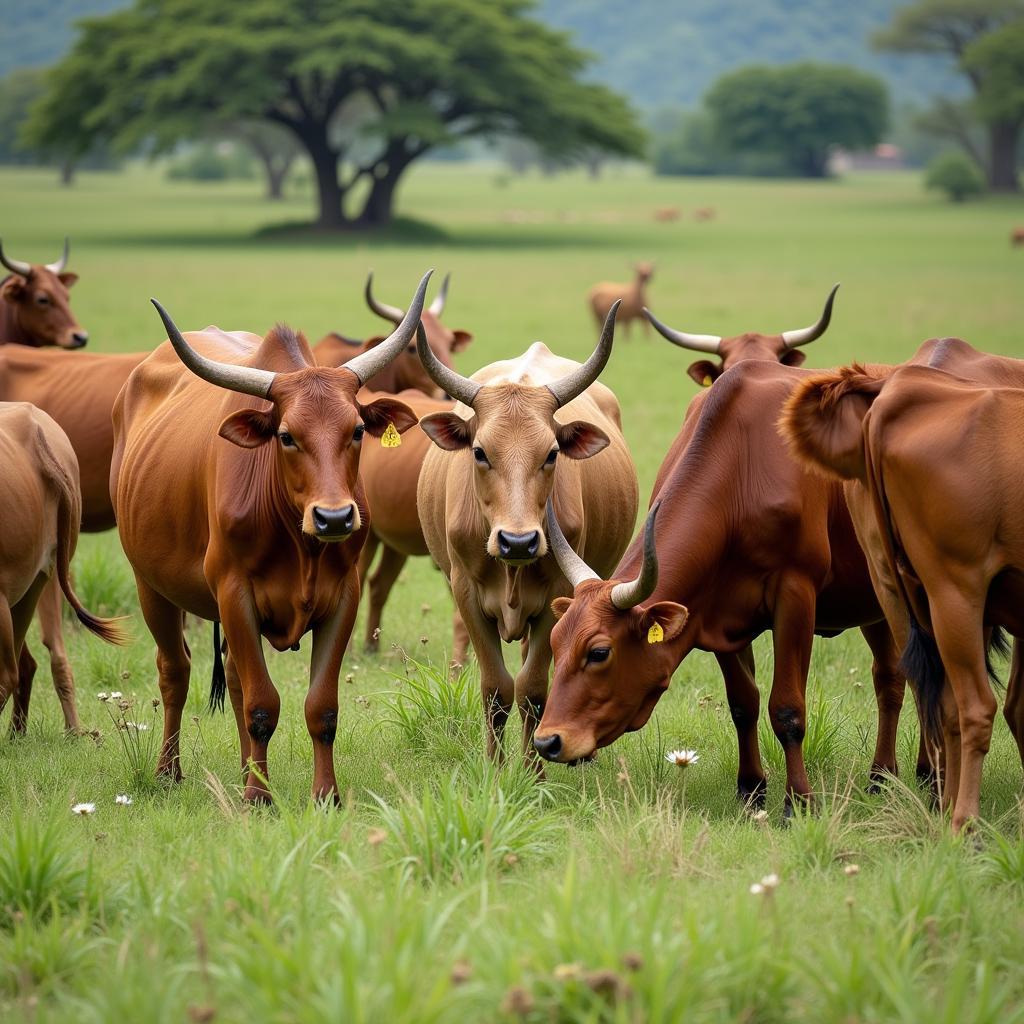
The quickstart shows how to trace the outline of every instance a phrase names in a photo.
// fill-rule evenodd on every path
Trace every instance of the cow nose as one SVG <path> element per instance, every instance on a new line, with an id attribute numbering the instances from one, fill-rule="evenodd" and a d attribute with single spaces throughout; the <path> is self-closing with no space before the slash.
<path id="1" fill-rule="evenodd" d="M 338 538 L 350 535 L 355 527 L 355 504 L 350 504 L 341 508 L 323 508 L 315 505 L 312 512 L 313 521 L 317 536 L 331 538 Z"/>
<path id="2" fill-rule="evenodd" d="M 87 331 L 77 331 L 72 333 L 73 347 L 75 348 L 84 347 L 87 343 L 89 336 Z"/>
<path id="3" fill-rule="evenodd" d="M 498 535 L 498 546 L 500 556 L 505 559 L 518 560 L 535 558 L 539 549 L 540 535 L 538 531 L 517 534 L 499 530 Z"/>
<path id="4" fill-rule="evenodd" d="M 559 734 L 554 734 L 549 736 L 543 737 L 535 735 L 533 742 L 535 748 L 541 756 L 550 761 L 557 761 L 562 749 L 562 742 Z"/>

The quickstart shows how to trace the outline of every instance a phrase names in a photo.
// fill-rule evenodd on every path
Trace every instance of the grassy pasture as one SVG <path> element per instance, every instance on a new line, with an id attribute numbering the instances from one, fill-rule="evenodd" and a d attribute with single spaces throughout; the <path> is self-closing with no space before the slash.
<path id="1" fill-rule="evenodd" d="M 115 535 L 83 536 L 76 565 L 79 592 L 93 610 L 132 614 L 135 644 L 116 651 L 68 626 L 83 721 L 103 736 L 68 740 L 42 663 L 25 740 L 0 739 L 0 1019 L 35 1021 L 825 1021 L 1024 1021 L 1024 848 L 1020 758 L 1000 718 L 984 779 L 985 826 L 971 842 L 954 842 L 911 784 L 873 798 L 863 791 L 875 720 L 867 649 L 856 632 L 815 644 L 809 692 L 808 768 L 821 799 L 819 812 L 780 828 L 782 756 L 765 721 L 760 738 L 770 778 L 768 821 L 750 821 L 734 803 L 735 740 L 716 666 L 706 654 L 687 658 L 646 730 L 622 740 L 584 769 L 551 768 L 539 787 L 512 766 L 498 775 L 482 763 L 479 698 L 474 670 L 453 687 L 442 680 L 451 608 L 439 576 L 424 562 L 410 564 L 391 597 L 379 657 L 362 654 L 360 624 L 344 668 L 336 763 L 347 806 L 330 814 L 308 806 L 311 759 L 301 708 L 309 651 L 269 657 L 284 703 L 270 758 L 276 809 L 249 814 L 239 806 L 234 719 L 204 712 L 210 665 L 210 627 L 193 627 L 194 684 L 182 742 L 186 783 L 169 791 L 152 779 L 160 726 L 152 648 Z M 625 278 L 638 258 L 657 262 L 651 304 L 666 321 L 695 332 L 777 331 L 813 321 L 832 281 L 842 281 L 831 331 L 807 351 L 810 365 L 905 358 L 925 337 L 955 333 L 988 350 L 1023 356 L 1024 254 L 1008 247 L 1009 228 L 1024 221 L 1024 202 L 996 201 L 953 207 L 924 195 L 915 176 L 870 176 L 829 183 L 657 180 L 638 173 L 501 181 L 496 171 L 433 166 L 414 173 L 400 199 L 405 222 L 386 239 L 316 237 L 274 226 L 309 216 L 308 196 L 267 205 L 253 185 L 167 185 L 150 169 L 83 177 L 72 191 L 33 171 L 0 171 L 0 229 L 9 255 L 52 261 L 70 233 L 75 307 L 96 351 L 149 349 L 163 337 L 147 297 L 159 296 L 181 325 L 260 331 L 283 319 L 315 339 L 331 328 L 358 335 L 379 329 L 360 299 L 365 271 L 374 268 L 381 298 L 403 304 L 426 266 L 454 272 L 446 322 L 477 334 L 459 364 L 465 372 L 540 340 L 580 358 L 594 341 L 583 295 L 594 280 Z M 687 355 L 637 331 L 619 342 L 604 379 L 619 395 L 645 498 L 692 393 Z M 917 731 L 907 708 L 899 745 L 904 776 L 911 779 Z M 683 774 L 663 761 L 665 749 L 696 747 L 701 759 Z M 654 224 L 655 207 L 682 207 L 682 222 Z M 771 650 L 758 643 L 758 678 L 770 681 Z M 115 689 L 132 703 L 124 712 L 94 697 Z M 773 872 L 779 888 L 757 896 L 748 887 Z M 694 224 L 688 211 L 714 205 L 716 220 Z M 75 819 L 70 806 L 95 801 L 96 814 Z M 118 729 L 118 718 L 149 728 Z"/>

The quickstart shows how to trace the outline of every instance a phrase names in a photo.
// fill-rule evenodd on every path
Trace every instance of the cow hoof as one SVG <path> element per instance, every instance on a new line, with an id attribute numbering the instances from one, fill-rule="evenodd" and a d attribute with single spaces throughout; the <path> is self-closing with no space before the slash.
<path id="1" fill-rule="evenodd" d="M 326 787 L 322 788 L 314 788 L 312 795 L 313 802 L 318 806 L 329 809 L 341 806 L 341 799 L 339 791 L 336 787 Z"/>
<path id="2" fill-rule="evenodd" d="M 157 767 L 156 774 L 158 778 L 164 781 L 176 784 L 183 782 L 183 775 L 180 766 L 177 762 L 171 764 L 167 764 L 160 762 Z"/>
<path id="3" fill-rule="evenodd" d="M 763 779 L 751 784 L 741 782 L 737 783 L 737 798 L 748 812 L 755 812 L 765 808 L 767 795 L 767 781 Z"/>
<path id="4" fill-rule="evenodd" d="M 889 781 L 897 777 L 897 772 L 895 768 L 876 767 L 872 767 L 869 772 L 867 790 L 868 795 L 877 795 L 881 793 Z"/>
<path id="5" fill-rule="evenodd" d="M 379 642 L 375 640 L 370 640 L 365 643 L 364 648 L 365 653 L 370 654 L 375 654 L 379 652 Z"/>
<path id="6" fill-rule="evenodd" d="M 272 806 L 273 800 L 269 791 L 262 787 L 255 785 L 247 785 L 244 792 L 243 797 L 244 802 L 253 806 Z"/>

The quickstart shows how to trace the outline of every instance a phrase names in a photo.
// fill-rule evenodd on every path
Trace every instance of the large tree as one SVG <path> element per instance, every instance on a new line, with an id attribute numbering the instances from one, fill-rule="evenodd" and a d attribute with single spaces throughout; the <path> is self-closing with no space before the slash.
<path id="1" fill-rule="evenodd" d="M 384 225 L 391 217 L 396 186 L 410 164 L 434 147 L 467 136 L 514 134 L 535 140 L 545 151 L 565 155 L 594 148 L 621 155 L 639 155 L 643 136 L 624 100 L 604 87 L 580 80 L 589 59 L 563 35 L 532 19 L 528 0 L 245 0 L 137 0 L 133 8 L 83 22 L 76 46 L 54 73 L 49 92 L 34 110 L 33 133 L 38 142 L 83 145 L 104 136 L 123 146 L 151 145 L 163 150 L 213 120 L 258 119 L 282 126 L 293 134 L 311 159 L 318 185 L 320 226 Z M 364 184 L 360 211 L 350 209 L 353 189 Z"/>
<path id="2" fill-rule="evenodd" d="M 870 74 L 841 66 L 806 63 L 778 67 L 750 66 L 720 77 L 704 99 L 717 139 L 732 152 L 751 154 L 779 155 L 793 172 L 808 177 L 825 176 L 830 147 L 837 145 L 855 149 L 868 147 L 879 141 L 888 121 L 888 99 L 885 84 Z"/>
<path id="3" fill-rule="evenodd" d="M 875 37 L 877 46 L 898 52 L 946 54 L 953 59 L 969 80 L 977 100 L 976 109 L 986 126 L 988 134 L 988 154 L 980 161 L 991 189 L 1006 191 L 1018 191 L 1017 155 L 1022 119 L 1016 107 L 1007 108 L 998 98 L 999 83 L 1006 82 L 1007 66 L 1013 62 L 1013 54 L 997 44 L 992 48 L 982 45 L 986 38 L 1006 27 L 1024 19 L 1024 0 L 917 0 L 898 11 L 890 27 Z M 936 123 L 954 127 L 950 134 L 963 144 L 966 138 L 962 128 L 962 118 L 950 119 L 951 107 L 936 112 Z M 965 144 L 966 151 L 977 160 L 981 155 Z"/>

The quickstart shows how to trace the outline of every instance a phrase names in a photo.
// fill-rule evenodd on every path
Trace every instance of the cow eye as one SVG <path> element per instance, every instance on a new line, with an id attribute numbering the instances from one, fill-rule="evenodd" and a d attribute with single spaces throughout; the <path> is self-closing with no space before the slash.
<path id="1" fill-rule="evenodd" d="M 365 424 L 358 424 L 355 428 L 353 434 L 353 441 L 358 442 L 362 440 L 365 432 Z"/>
<path id="2" fill-rule="evenodd" d="M 549 467 L 554 466 L 558 455 L 558 449 L 554 449 L 549 452 L 544 464 L 545 467 Z"/>
<path id="3" fill-rule="evenodd" d="M 297 447 L 295 443 L 294 439 L 290 433 L 286 431 L 282 431 L 278 436 L 283 447 L 288 448 L 293 448 Z"/>
<path id="4" fill-rule="evenodd" d="M 611 653 L 611 649 L 607 647 L 596 647 L 588 650 L 586 660 L 588 664 L 601 664 L 607 662 Z"/>
<path id="5" fill-rule="evenodd" d="M 485 468 L 490 468 L 490 464 L 484 451 L 482 448 L 477 446 L 473 448 L 473 452 L 474 458 L 478 465 Z"/>
<path id="6" fill-rule="evenodd" d="M 39 306 L 45 307 L 49 305 L 51 301 L 49 296 L 45 294 L 40 294 L 36 296 L 36 301 Z"/>

